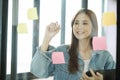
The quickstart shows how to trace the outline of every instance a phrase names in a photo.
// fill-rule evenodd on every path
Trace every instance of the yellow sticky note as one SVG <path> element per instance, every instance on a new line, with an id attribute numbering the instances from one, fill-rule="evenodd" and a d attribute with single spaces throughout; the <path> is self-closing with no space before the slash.
<path id="1" fill-rule="evenodd" d="M 33 20 L 34 20 L 38 19 L 37 10 L 36 8 L 29 8 L 28 11 L 28 19 Z"/>
<path id="2" fill-rule="evenodd" d="M 116 25 L 116 17 L 114 12 L 105 12 L 104 14 L 103 12 L 102 21 L 103 26 L 107 26 Z"/>
<path id="3" fill-rule="evenodd" d="M 17 27 L 17 32 L 20 33 L 28 33 L 27 27 L 26 23 L 19 23 Z"/>

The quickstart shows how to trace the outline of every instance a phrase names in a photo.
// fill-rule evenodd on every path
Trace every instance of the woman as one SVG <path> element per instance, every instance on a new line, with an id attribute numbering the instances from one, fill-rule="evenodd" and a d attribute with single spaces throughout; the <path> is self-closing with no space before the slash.
<path id="1" fill-rule="evenodd" d="M 77 13 L 74 17 L 71 24 L 72 28 L 72 41 L 70 45 L 62 45 L 56 48 L 53 47 L 49 45 L 50 42 L 53 37 L 59 32 L 60 28 L 61 27 L 57 24 L 59 23 L 51 23 L 51 24 L 47 26 L 44 39 L 42 44 L 40 48 L 38 47 L 36 52 L 31 63 L 31 72 L 35 75 L 40 78 L 45 78 L 50 76 L 54 76 L 54 80 L 81 80 L 79 79 L 86 80 L 103 80 L 103 75 L 97 72 L 97 74 L 95 74 L 93 70 L 113 69 L 115 68 L 115 62 L 114 62 L 112 57 L 108 51 L 104 50 L 93 50 L 92 43 L 92 38 L 98 34 L 98 26 L 96 16 L 93 11 L 92 11 L 88 9 L 81 9 L 81 10 L 77 12 Z M 65 64 L 52 64 L 51 56 L 53 52 L 63 52 L 64 54 Z M 89 71 L 87 70 L 90 70 L 92 77 L 87 76 L 85 72 Z"/>

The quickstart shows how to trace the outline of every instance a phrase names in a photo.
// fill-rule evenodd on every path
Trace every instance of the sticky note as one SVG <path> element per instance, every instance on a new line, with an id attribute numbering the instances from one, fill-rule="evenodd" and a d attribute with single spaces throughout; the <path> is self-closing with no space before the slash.
<path id="1" fill-rule="evenodd" d="M 64 64 L 65 63 L 64 56 L 63 52 L 53 52 L 52 55 L 52 63 L 55 64 Z"/>
<path id="2" fill-rule="evenodd" d="M 25 23 L 19 23 L 17 27 L 17 32 L 20 33 L 28 33 L 27 26 L 27 24 Z"/>
<path id="3" fill-rule="evenodd" d="M 114 12 L 105 12 L 104 14 L 103 12 L 102 21 L 103 26 L 107 26 L 116 25 L 116 17 Z"/>
<path id="4" fill-rule="evenodd" d="M 28 19 L 33 20 L 34 20 L 38 19 L 37 8 L 29 8 L 28 11 Z"/>
<path id="5" fill-rule="evenodd" d="M 106 50 L 107 48 L 106 38 L 104 37 L 93 37 L 92 46 L 93 44 L 93 50 Z"/>

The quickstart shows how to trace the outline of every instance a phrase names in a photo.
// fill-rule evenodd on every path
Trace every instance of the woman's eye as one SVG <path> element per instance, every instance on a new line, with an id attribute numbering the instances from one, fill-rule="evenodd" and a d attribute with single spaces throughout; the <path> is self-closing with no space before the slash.
<path id="1" fill-rule="evenodd" d="M 89 23 L 83 23 L 83 25 L 87 25 Z"/>
<path id="2" fill-rule="evenodd" d="M 77 25 L 79 23 L 76 22 L 73 24 Z"/>

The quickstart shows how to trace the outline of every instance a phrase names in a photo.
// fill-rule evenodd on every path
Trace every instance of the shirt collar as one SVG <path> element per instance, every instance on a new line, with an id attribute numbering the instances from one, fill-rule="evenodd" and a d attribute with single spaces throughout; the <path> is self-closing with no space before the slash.
<path id="1" fill-rule="evenodd" d="M 96 55 L 100 55 L 102 51 L 103 50 L 92 50 L 92 57 Z M 82 59 L 82 58 L 79 52 L 77 52 L 78 54 L 78 58 Z"/>

